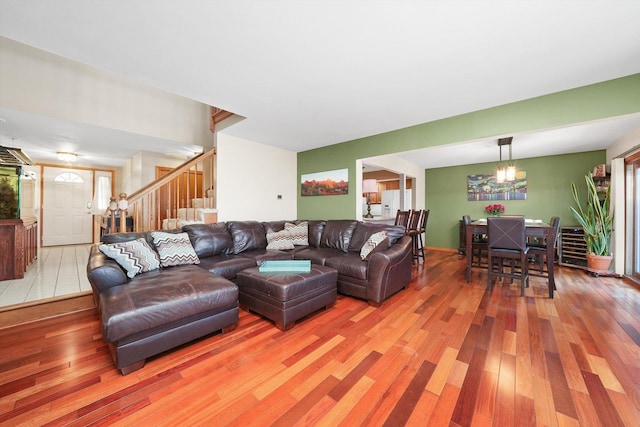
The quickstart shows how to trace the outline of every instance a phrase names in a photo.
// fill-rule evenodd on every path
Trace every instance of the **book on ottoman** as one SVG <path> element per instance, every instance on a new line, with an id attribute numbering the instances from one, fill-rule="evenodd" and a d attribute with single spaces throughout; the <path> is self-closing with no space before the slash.
<path id="1" fill-rule="evenodd" d="M 259 268 L 259 272 L 263 273 L 280 272 L 288 272 L 305 273 L 309 273 L 311 269 L 311 260 L 276 260 L 274 261 L 265 261 L 261 264 Z"/>

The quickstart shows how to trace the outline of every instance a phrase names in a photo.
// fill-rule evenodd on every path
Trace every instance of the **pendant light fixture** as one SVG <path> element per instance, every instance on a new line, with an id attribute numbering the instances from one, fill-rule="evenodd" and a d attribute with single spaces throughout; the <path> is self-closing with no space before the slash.
<path id="1" fill-rule="evenodd" d="M 512 151 L 511 146 L 513 137 L 507 137 L 498 139 L 498 144 L 500 152 L 500 158 L 498 168 L 496 172 L 496 181 L 499 183 L 514 181 L 516 176 L 516 169 L 512 162 Z M 509 146 L 509 158 L 508 163 L 505 167 L 502 162 L 502 146 L 507 145 Z"/>

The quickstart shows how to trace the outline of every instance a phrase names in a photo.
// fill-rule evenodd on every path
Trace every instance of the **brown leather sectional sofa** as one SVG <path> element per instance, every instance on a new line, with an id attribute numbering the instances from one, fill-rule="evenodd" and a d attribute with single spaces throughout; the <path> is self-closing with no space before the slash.
<path id="1" fill-rule="evenodd" d="M 87 274 L 92 287 L 102 326 L 103 337 L 110 347 L 116 366 L 125 374 L 141 368 L 147 358 L 218 330 L 225 332 L 234 328 L 238 320 L 238 286 L 234 283 L 238 272 L 259 265 L 266 260 L 280 260 L 303 259 L 337 270 L 337 288 L 340 293 L 366 300 L 372 305 L 377 306 L 390 296 L 408 285 L 411 279 L 411 238 L 404 236 L 404 227 L 347 220 L 330 220 L 326 221 L 308 221 L 308 245 L 297 245 L 288 250 L 267 249 L 267 234 L 284 230 L 286 222 L 300 225 L 303 221 L 230 221 L 225 223 L 188 225 L 173 232 L 186 232 L 200 261 L 198 265 L 181 265 L 150 271 L 128 278 L 124 270 L 113 260 L 105 256 L 95 244 L 91 250 L 87 267 Z M 384 229 L 389 237 L 389 247 L 372 253 L 366 261 L 361 259 L 360 250 L 370 236 Z M 102 236 L 104 244 L 133 240 L 142 237 L 154 248 L 150 232 L 140 233 L 120 233 Z"/>

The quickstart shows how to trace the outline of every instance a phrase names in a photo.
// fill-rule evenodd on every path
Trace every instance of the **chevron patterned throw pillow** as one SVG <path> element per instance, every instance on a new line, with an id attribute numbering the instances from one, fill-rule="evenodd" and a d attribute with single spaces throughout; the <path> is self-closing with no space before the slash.
<path id="1" fill-rule="evenodd" d="M 285 229 L 291 234 L 291 238 L 294 245 L 309 245 L 308 238 L 308 222 L 305 221 L 298 224 L 289 223 L 285 223 Z"/>
<path id="2" fill-rule="evenodd" d="M 282 230 L 277 232 L 267 232 L 266 236 L 268 244 L 266 249 L 276 249 L 285 250 L 294 249 L 293 238 L 291 234 L 288 230 Z"/>
<path id="3" fill-rule="evenodd" d="M 151 234 L 160 258 L 160 266 L 165 267 L 190 264 L 199 264 L 200 261 L 192 245 L 187 233 L 169 233 L 154 231 Z"/>
<path id="4" fill-rule="evenodd" d="M 381 231 L 371 235 L 365 243 L 361 249 L 360 254 L 362 260 L 367 260 L 369 257 L 371 255 L 379 250 L 386 249 L 388 245 L 389 240 L 386 231 Z"/>
<path id="5" fill-rule="evenodd" d="M 127 271 L 127 277 L 132 278 L 137 274 L 157 269 L 160 267 L 160 261 L 158 255 L 142 237 L 136 240 L 107 244 L 101 244 L 99 247 L 100 251 L 117 262 L 122 267 Z"/>

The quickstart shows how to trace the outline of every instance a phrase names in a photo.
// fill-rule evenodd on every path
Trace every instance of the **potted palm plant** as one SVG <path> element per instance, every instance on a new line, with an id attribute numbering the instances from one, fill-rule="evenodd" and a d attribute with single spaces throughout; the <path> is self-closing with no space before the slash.
<path id="1" fill-rule="evenodd" d="M 572 213 L 584 230 L 584 238 L 587 250 L 587 258 L 588 268 L 597 271 L 608 271 L 612 259 L 611 250 L 611 238 L 613 222 L 613 213 L 610 204 L 610 186 L 603 192 L 598 192 L 597 186 L 591 173 L 585 176 L 587 188 L 586 206 L 582 206 L 575 183 L 571 182 L 571 187 L 574 200 L 578 208 L 570 207 Z"/>

